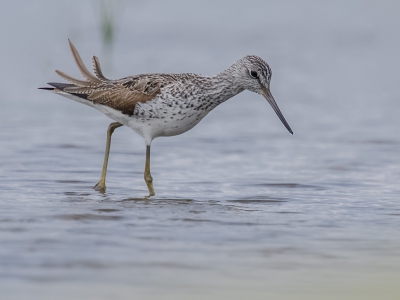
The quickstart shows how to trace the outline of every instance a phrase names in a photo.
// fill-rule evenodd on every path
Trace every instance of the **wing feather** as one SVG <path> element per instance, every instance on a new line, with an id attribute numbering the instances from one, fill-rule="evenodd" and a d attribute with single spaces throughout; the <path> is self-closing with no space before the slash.
<path id="1" fill-rule="evenodd" d="M 106 81 L 110 80 L 104 76 L 102 72 L 99 59 L 95 56 L 92 57 L 93 70 L 98 79 L 105 81 Z"/>
<path id="2" fill-rule="evenodd" d="M 136 105 L 139 102 L 145 102 L 153 99 L 161 92 L 159 90 L 151 94 L 146 94 L 136 89 L 129 88 L 119 83 L 115 83 L 111 85 L 108 82 L 109 86 L 100 90 L 102 86 L 97 87 L 92 91 L 88 93 L 88 99 L 94 103 L 108 106 L 114 109 L 121 111 L 122 113 L 132 115 Z M 68 91 L 73 89 L 69 88 Z"/>
<path id="3" fill-rule="evenodd" d="M 94 83 L 99 83 L 101 82 L 98 78 L 91 74 L 84 64 L 77 50 L 73 44 L 70 40 L 68 40 L 74 59 L 82 75 L 90 81 Z"/>
<path id="4" fill-rule="evenodd" d="M 73 85 L 56 84 L 62 86 L 61 90 L 67 93 L 71 93 L 84 98 L 96 104 L 105 105 L 129 115 L 133 115 L 134 110 L 137 103 L 150 101 L 160 94 L 162 88 L 176 81 L 178 75 L 166 74 L 145 74 L 128 77 L 117 80 L 111 80 L 106 78 L 102 72 L 99 59 L 95 56 L 92 57 L 93 69 L 96 76 L 92 75 L 85 66 L 77 50 L 69 39 L 70 48 L 75 61 L 81 73 L 88 81 L 76 79 L 60 71 L 56 70 L 57 74 Z"/>
<path id="5" fill-rule="evenodd" d="M 91 83 L 87 81 L 83 81 L 72 77 L 73 76 L 68 75 L 62 71 L 56 70 L 55 72 L 61 77 L 68 81 L 69 82 L 76 85 L 80 87 L 84 87 L 92 85 Z"/>

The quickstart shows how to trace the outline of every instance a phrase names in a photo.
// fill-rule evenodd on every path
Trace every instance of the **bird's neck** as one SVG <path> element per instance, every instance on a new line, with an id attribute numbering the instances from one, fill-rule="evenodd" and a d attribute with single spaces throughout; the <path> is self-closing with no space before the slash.
<path id="1" fill-rule="evenodd" d="M 203 77 L 204 83 L 202 91 L 198 94 L 202 94 L 202 100 L 208 102 L 212 108 L 213 108 L 229 99 L 234 96 L 238 94 L 244 90 L 236 81 L 234 76 L 231 75 L 229 69 L 228 69 L 214 76 Z"/>

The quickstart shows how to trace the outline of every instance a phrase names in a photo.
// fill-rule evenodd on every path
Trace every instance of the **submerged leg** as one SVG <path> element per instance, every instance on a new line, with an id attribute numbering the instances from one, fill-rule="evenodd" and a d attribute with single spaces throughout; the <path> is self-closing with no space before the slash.
<path id="1" fill-rule="evenodd" d="M 106 184 L 105 184 L 107 168 L 108 161 L 110 149 L 111 139 L 111 137 L 115 129 L 124 125 L 118 122 L 114 122 L 109 125 L 107 132 L 107 139 L 105 151 L 104 161 L 100 180 L 94 187 L 95 190 L 101 192 L 101 193 L 105 193 L 106 189 Z"/>
<path id="2" fill-rule="evenodd" d="M 152 196 L 156 195 L 155 194 L 152 182 L 153 182 L 153 180 L 150 171 L 150 145 L 147 145 L 146 148 L 146 161 L 144 174 L 144 178 L 148 188 L 149 192 L 149 197 Z"/>

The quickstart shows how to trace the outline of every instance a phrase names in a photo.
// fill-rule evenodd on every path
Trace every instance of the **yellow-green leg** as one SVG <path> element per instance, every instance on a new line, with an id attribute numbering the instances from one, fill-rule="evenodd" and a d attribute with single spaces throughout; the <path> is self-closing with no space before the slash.
<path id="1" fill-rule="evenodd" d="M 94 187 L 95 190 L 101 192 L 101 193 L 105 193 L 106 189 L 106 182 L 105 184 L 109 154 L 110 151 L 111 137 L 115 129 L 124 125 L 118 122 L 114 122 L 109 125 L 107 132 L 107 139 L 105 151 L 104 161 L 100 180 Z"/>
<path id="2" fill-rule="evenodd" d="M 150 171 L 150 145 L 147 145 L 146 148 L 146 161 L 144 174 L 144 178 L 147 185 L 149 191 L 149 195 L 148 197 L 154 196 L 155 194 L 153 186 L 153 180 Z"/>

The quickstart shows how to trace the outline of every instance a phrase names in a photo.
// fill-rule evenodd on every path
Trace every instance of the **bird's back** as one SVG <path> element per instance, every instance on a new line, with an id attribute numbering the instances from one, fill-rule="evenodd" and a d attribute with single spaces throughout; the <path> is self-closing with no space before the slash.
<path id="1" fill-rule="evenodd" d="M 74 45 L 70 41 L 70 48 L 76 63 L 85 80 L 77 79 L 60 71 L 55 72 L 71 83 L 67 84 L 52 82 L 48 84 L 54 87 L 54 92 L 66 97 L 93 107 L 99 110 L 111 118 L 133 129 L 149 141 L 158 136 L 168 136 L 180 134 L 192 128 L 210 111 L 218 105 L 243 90 L 230 82 L 223 76 L 216 76 L 212 77 L 189 73 L 177 74 L 141 74 L 114 80 L 109 79 L 104 76 L 98 58 L 93 55 L 93 65 L 94 75 L 87 69 Z"/>

